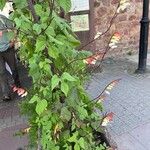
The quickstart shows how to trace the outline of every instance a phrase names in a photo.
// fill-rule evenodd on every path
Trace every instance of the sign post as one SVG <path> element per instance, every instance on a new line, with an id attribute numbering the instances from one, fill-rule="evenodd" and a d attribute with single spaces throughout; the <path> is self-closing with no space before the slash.
<path id="1" fill-rule="evenodd" d="M 149 0 L 144 0 L 143 3 L 143 15 L 140 23 L 141 23 L 140 39 L 139 52 L 139 57 L 138 70 L 137 68 L 136 73 L 145 73 L 146 71 L 147 55 L 148 43 L 149 27 Z"/>

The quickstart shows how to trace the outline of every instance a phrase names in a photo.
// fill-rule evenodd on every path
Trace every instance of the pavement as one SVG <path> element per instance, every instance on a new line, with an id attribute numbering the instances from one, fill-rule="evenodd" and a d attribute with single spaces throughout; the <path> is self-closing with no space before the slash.
<path id="1" fill-rule="evenodd" d="M 21 137 L 16 135 L 20 130 L 26 128 L 27 126 L 27 119 L 26 117 L 21 115 L 19 107 L 19 105 L 23 99 L 18 99 L 17 97 L 13 97 L 13 100 L 9 102 L 3 102 L 1 98 L 1 91 L 0 94 L 0 150 L 27 150 L 28 140 L 27 136 L 23 136 Z M 31 81 L 29 77 L 28 79 L 27 71 L 24 67 L 22 70 L 22 66 L 19 65 L 18 68 L 19 73 L 21 78 L 20 79 L 23 86 L 24 87 L 29 88 L 31 84 Z M 10 83 L 11 82 L 11 78 L 9 78 Z"/>
<path id="2" fill-rule="evenodd" d="M 121 78 L 122 79 L 116 87 L 112 90 L 110 95 L 106 99 L 104 102 L 104 108 L 105 112 L 114 112 L 114 118 L 110 125 L 108 125 L 108 130 L 110 134 L 112 139 L 116 142 L 119 150 L 150 150 L 150 75 L 149 71 L 150 67 L 150 53 L 148 56 L 148 71 L 144 75 L 136 74 L 134 73 L 137 68 L 137 63 L 138 59 L 137 55 L 114 59 L 110 59 L 106 60 L 103 66 L 103 71 L 100 73 L 97 69 L 97 73 L 94 74 L 87 88 L 89 93 L 91 94 L 92 98 L 97 97 L 107 84 L 113 80 Z"/>
<path id="3" fill-rule="evenodd" d="M 92 76 L 92 78 L 87 85 L 87 90 L 90 94 L 92 98 L 97 97 L 107 84 L 116 79 L 120 78 L 122 79 L 119 83 L 111 92 L 104 102 L 104 108 L 105 112 L 114 112 L 114 117 L 112 122 L 108 126 L 108 130 L 110 134 L 112 139 L 116 142 L 119 150 L 150 150 L 150 74 L 149 72 L 143 75 L 136 74 L 134 73 L 137 68 L 137 55 L 122 58 L 108 59 L 104 62 L 103 69 L 102 73 L 98 68 Z M 19 148 L 24 148 L 28 143 L 28 137 L 17 137 L 13 135 L 20 129 L 27 126 L 27 121 L 26 117 L 20 115 L 18 104 L 21 100 L 16 99 L 9 103 L 5 103 L 0 100 L 0 150 L 16 150 Z M 29 87 L 30 85 L 30 80 L 26 78 L 27 72 L 25 73 L 20 69 L 21 78 L 24 84 L 24 86 Z M 148 55 L 148 68 L 150 68 L 150 55 Z"/>

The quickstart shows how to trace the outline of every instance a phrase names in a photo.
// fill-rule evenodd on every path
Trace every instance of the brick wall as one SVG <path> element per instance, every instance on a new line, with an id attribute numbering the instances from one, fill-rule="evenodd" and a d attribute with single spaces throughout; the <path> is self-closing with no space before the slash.
<path id="1" fill-rule="evenodd" d="M 116 31 L 121 33 L 122 37 L 122 38 L 118 46 L 118 48 L 114 49 L 109 52 L 109 55 L 121 55 L 129 53 L 134 53 L 138 52 L 139 43 L 140 27 L 140 22 L 142 14 L 142 0 L 131 0 L 131 4 L 129 8 L 123 13 L 119 14 L 117 18 L 115 20 L 114 24 L 111 28 L 111 30 L 107 33 L 106 37 L 96 41 L 96 50 L 104 50 L 104 48 L 107 44 L 108 41 L 111 34 L 112 33 Z M 94 5 L 95 25 L 95 31 L 97 32 L 101 32 L 105 31 L 114 13 L 118 3 L 117 4 L 118 0 L 95 0 Z M 150 46 L 150 41 L 149 44 Z"/>

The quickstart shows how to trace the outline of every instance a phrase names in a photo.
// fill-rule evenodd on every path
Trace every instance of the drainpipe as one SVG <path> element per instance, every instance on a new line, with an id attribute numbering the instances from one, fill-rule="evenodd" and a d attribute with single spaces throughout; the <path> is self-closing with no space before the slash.
<path id="1" fill-rule="evenodd" d="M 143 15 L 141 21 L 140 20 L 141 25 L 140 36 L 139 51 L 139 57 L 138 70 L 137 68 L 136 73 L 140 73 L 141 74 L 146 72 L 147 55 L 148 43 L 149 27 L 149 0 L 144 0 L 143 3 Z"/>

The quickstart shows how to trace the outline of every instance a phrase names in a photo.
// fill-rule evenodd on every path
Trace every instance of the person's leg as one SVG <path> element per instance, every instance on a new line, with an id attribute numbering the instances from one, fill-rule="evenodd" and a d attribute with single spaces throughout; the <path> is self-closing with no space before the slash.
<path id="1" fill-rule="evenodd" d="M 12 72 L 12 76 L 14 80 L 14 84 L 18 87 L 20 87 L 21 86 L 18 73 L 17 66 L 16 62 L 15 53 L 14 49 L 8 49 L 5 53 L 4 57 L 6 62 L 7 62 Z"/>
<path id="2" fill-rule="evenodd" d="M 21 84 L 19 78 L 17 67 L 15 53 L 14 49 L 8 49 L 5 53 L 5 60 L 8 64 L 12 72 L 12 74 L 14 81 L 14 85 L 12 87 L 13 92 L 16 92 L 18 95 L 19 96 L 23 97 L 27 95 L 27 91 L 23 88 L 22 89 Z"/>
<path id="3" fill-rule="evenodd" d="M 7 97 L 7 99 L 10 95 L 10 92 L 8 84 L 6 71 L 4 57 L 3 59 L 3 55 L 4 54 L 0 53 L 0 85 L 2 92 L 3 98 Z"/>

